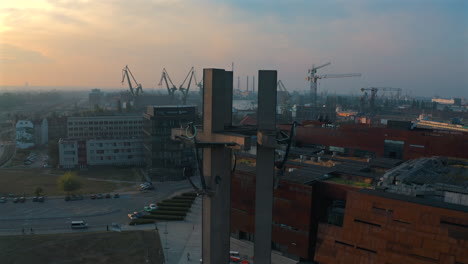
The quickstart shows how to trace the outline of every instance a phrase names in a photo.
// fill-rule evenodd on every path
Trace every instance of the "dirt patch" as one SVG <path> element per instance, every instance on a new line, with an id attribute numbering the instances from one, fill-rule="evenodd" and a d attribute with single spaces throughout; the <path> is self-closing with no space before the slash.
<path id="1" fill-rule="evenodd" d="M 78 171 L 78 175 L 83 177 L 90 178 L 95 178 L 111 180 L 132 181 L 138 182 L 145 181 L 139 173 L 137 168 L 121 168 L 115 167 L 102 166 L 98 167 L 93 167 L 88 170 Z"/>
<path id="2" fill-rule="evenodd" d="M 69 264 L 78 263 L 149 263 L 160 264 L 164 263 L 164 258 L 158 231 L 149 231 L 104 232 L 85 232 L 65 234 L 40 235 L 4 236 L 0 237 L 0 258 L 2 263 L 10 263 L 21 264 L 25 263 L 46 264 L 55 263 L 53 264 L 65 263 Z"/>
<path id="3" fill-rule="evenodd" d="M 64 195 L 65 193 L 57 189 L 57 179 L 62 174 L 49 174 L 49 170 L 39 169 L 2 169 L 0 172 L 0 195 L 11 193 L 19 195 L 33 196 L 34 192 L 37 187 L 41 187 L 43 189 L 46 196 L 57 195 Z M 91 180 L 81 177 L 80 178 L 83 184 L 79 192 L 83 194 L 94 193 L 105 193 L 135 185 L 130 183 L 126 183 L 103 181 Z"/>

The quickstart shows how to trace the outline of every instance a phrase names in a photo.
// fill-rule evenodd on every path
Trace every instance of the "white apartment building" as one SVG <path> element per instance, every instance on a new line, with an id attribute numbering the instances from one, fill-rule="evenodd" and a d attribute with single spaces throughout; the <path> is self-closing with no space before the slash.
<path id="1" fill-rule="evenodd" d="M 60 168 L 80 168 L 97 165 L 119 165 L 123 166 L 128 165 L 142 165 L 144 162 L 143 150 L 142 148 L 143 144 L 142 139 L 90 139 L 86 140 L 72 139 L 61 139 L 59 142 L 60 164 Z"/>
<path id="2" fill-rule="evenodd" d="M 29 148 L 34 146 L 34 126 L 32 122 L 28 120 L 19 120 L 16 124 L 16 144 L 18 148 L 23 149 Z"/>
<path id="3" fill-rule="evenodd" d="M 86 147 L 87 165 L 140 165 L 144 163 L 143 147 L 143 139 L 112 139 L 108 140 L 97 139 L 87 140 Z"/>
<path id="4" fill-rule="evenodd" d="M 61 168 L 74 168 L 78 167 L 78 141 L 76 140 L 60 139 L 58 144 L 59 148 L 59 164 Z"/>
<path id="5" fill-rule="evenodd" d="M 140 138 L 142 135 L 142 127 L 143 117 L 139 115 L 121 115 L 119 116 L 97 116 L 75 117 L 69 117 L 67 121 L 67 136 L 69 139 L 74 138 L 84 139 L 85 138 Z"/>
<path id="6" fill-rule="evenodd" d="M 60 167 L 65 168 L 79 168 L 96 165 L 141 165 L 144 163 L 143 150 L 142 127 L 143 117 L 134 115 L 122 115 L 118 116 L 103 116 L 69 117 L 67 120 L 67 139 L 60 139 L 59 143 Z"/>

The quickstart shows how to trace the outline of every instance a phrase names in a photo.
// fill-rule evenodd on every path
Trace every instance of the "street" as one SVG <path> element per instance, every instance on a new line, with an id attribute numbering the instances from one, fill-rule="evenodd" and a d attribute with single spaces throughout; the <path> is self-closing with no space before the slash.
<path id="1" fill-rule="evenodd" d="M 170 182 L 156 183 L 156 190 L 150 192 L 142 193 L 137 192 L 121 194 L 119 198 L 100 199 L 92 200 L 86 195 L 83 200 L 73 201 L 64 201 L 63 197 L 47 198 L 44 203 L 34 202 L 28 197 L 26 203 L 13 203 L 11 197 L 8 202 L 0 205 L 0 235 L 22 234 L 23 229 L 29 233 L 32 227 L 34 233 L 59 233 L 72 231 L 70 227 L 70 221 L 83 220 L 87 222 L 89 226 L 89 231 L 105 230 L 110 223 L 128 224 L 129 220 L 127 214 L 136 211 L 143 211 L 143 207 L 151 203 L 155 203 L 164 199 L 176 193 L 192 190 L 186 181 L 179 182 Z"/>

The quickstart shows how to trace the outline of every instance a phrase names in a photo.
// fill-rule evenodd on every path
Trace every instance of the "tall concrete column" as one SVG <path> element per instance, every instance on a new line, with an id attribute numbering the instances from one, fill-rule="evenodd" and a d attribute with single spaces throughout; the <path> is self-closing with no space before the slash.
<path id="1" fill-rule="evenodd" d="M 203 219 L 202 252 L 203 264 L 222 264 L 229 263 L 230 235 L 230 185 L 231 163 L 231 150 L 221 145 L 204 148 L 203 154 L 203 172 L 207 185 L 212 195 L 205 195 L 203 198 L 203 210 L 202 215 Z M 215 133 L 224 131 L 224 126 L 229 124 L 226 118 L 232 113 L 232 72 L 226 72 L 220 69 L 204 69 L 204 80 L 203 133 L 206 135 L 211 135 Z M 229 89 L 231 90 L 231 96 L 227 96 Z"/>
<path id="2" fill-rule="evenodd" d="M 254 253 L 255 263 L 260 264 L 271 264 L 271 246 L 273 195 L 274 173 L 274 164 L 276 140 L 276 121 L 277 79 L 277 72 L 261 70 L 258 75 L 258 134 L 256 168 L 256 188 L 255 211 L 255 238 Z"/>

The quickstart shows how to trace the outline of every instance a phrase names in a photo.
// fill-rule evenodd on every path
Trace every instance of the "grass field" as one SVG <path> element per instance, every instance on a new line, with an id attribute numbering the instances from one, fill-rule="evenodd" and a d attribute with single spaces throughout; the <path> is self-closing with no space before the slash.
<path id="1" fill-rule="evenodd" d="M 27 264 L 31 263 L 38 264 L 61 263 L 73 264 L 92 263 L 111 263 L 116 264 L 125 263 L 147 263 L 160 264 L 164 263 L 164 257 L 159 235 L 158 231 L 150 231 L 103 232 L 84 232 L 64 234 L 38 235 L 0 236 L 0 257 L 1 263 L 6 263 Z"/>
<path id="2" fill-rule="evenodd" d="M 86 171 L 78 171 L 78 175 L 83 177 L 90 178 L 108 179 L 112 180 L 133 181 L 137 182 L 142 181 L 142 177 L 138 173 L 138 169 L 134 168 L 118 168 L 108 166 L 110 167 L 93 167 Z"/>
<path id="3" fill-rule="evenodd" d="M 18 195 L 26 194 L 28 196 L 32 196 L 37 187 L 41 187 L 44 191 L 46 196 L 57 195 L 65 195 L 62 191 L 58 190 L 56 182 L 59 176 L 63 174 L 63 172 L 55 171 L 54 174 L 48 174 L 48 170 L 38 169 L 4 169 L 0 170 L 0 194 L 5 194 L 12 193 Z M 134 184 L 128 183 L 121 183 L 102 181 L 91 180 L 84 178 L 81 172 L 79 175 L 83 184 L 79 192 L 83 194 L 94 193 L 102 193 L 111 192 L 115 190 L 132 186 Z"/>

